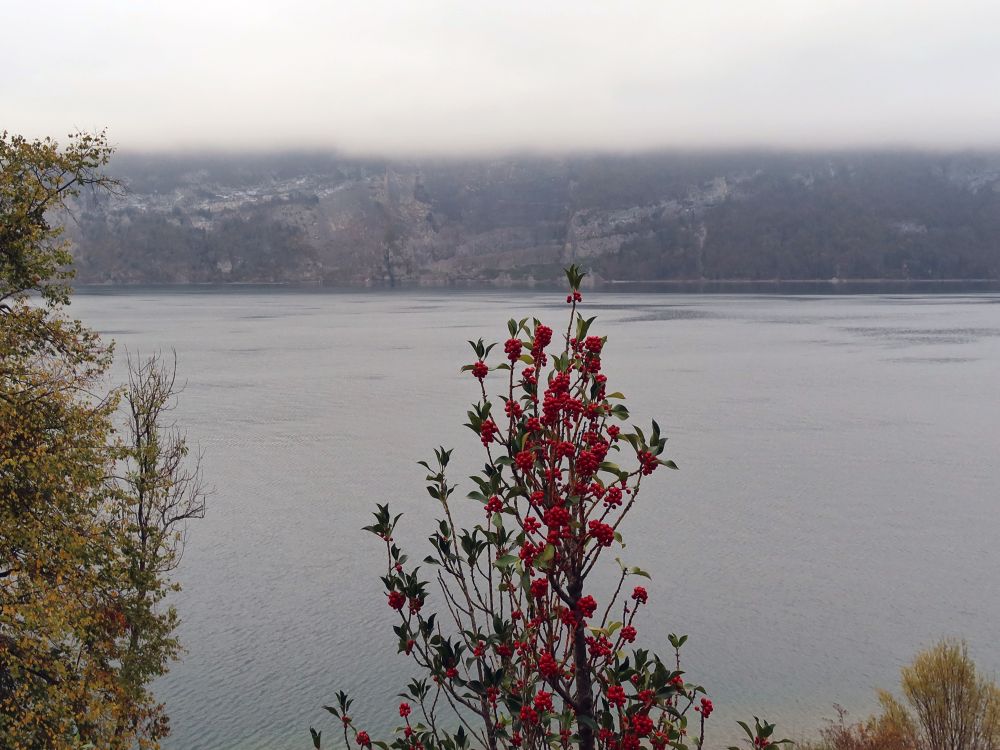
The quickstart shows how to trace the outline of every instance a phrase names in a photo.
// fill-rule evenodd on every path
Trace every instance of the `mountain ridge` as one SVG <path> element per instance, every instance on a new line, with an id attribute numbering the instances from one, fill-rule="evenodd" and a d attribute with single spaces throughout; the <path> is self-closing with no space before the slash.
<path id="1" fill-rule="evenodd" d="M 566 263 L 580 263 L 599 280 L 711 282 L 721 280 L 861 279 L 924 280 L 1000 278 L 1000 154 L 875 152 L 820 153 L 722 153 L 433 160 L 360 160 L 325 154 L 197 156 L 121 155 L 109 170 L 128 188 L 124 196 L 98 201 L 91 196 L 77 206 L 69 230 L 80 283 L 304 283 L 333 285 L 458 284 L 523 284 L 552 281 Z"/>

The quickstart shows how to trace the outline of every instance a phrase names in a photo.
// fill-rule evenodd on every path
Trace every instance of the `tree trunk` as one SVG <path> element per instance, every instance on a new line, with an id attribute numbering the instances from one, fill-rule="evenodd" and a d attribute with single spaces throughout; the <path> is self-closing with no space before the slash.
<path id="1" fill-rule="evenodd" d="M 594 727 L 596 723 L 594 717 L 593 679 L 587 651 L 585 623 L 581 620 L 574 628 L 574 660 L 576 687 L 577 725 L 580 738 L 579 750 L 594 750 L 595 744 Z M 582 593 L 582 581 L 574 577 L 570 582 L 567 589 L 570 599 L 575 602 L 579 599 Z"/>

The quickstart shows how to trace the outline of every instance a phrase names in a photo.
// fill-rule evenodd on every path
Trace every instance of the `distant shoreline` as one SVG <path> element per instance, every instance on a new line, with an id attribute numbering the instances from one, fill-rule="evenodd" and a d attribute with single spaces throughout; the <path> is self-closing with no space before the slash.
<path id="1" fill-rule="evenodd" d="M 684 280 L 664 279 L 642 280 L 596 280 L 587 288 L 597 292 L 709 294 L 800 294 L 804 295 L 885 294 L 913 292 L 941 294 L 1000 292 L 1000 279 L 867 279 L 752 279 Z M 85 294 L 117 293 L 150 289 L 199 292 L 282 291 L 298 291 L 310 293 L 376 291 L 456 291 L 471 292 L 548 290 L 560 286 L 554 283 L 532 280 L 515 280 L 507 278 L 502 281 L 466 280 L 414 280 L 398 281 L 394 286 L 382 280 L 372 280 L 350 284 L 324 284 L 316 282 L 184 282 L 84 283 L 75 285 L 75 291 Z"/>
<path id="2" fill-rule="evenodd" d="M 731 279 L 673 279 L 651 280 L 607 280 L 601 283 L 616 285 L 623 284 L 685 284 L 689 285 L 710 284 L 826 284 L 834 285 L 845 284 L 877 284 L 886 285 L 901 284 L 905 285 L 916 284 L 932 285 L 941 284 L 1000 284 L 1000 279 L 957 278 L 939 279 L 858 278 L 805 279 L 751 279 L 733 278 Z"/>
<path id="3" fill-rule="evenodd" d="M 851 294 L 855 293 L 872 294 L 917 291 L 925 293 L 951 293 L 1000 291 L 1000 279 L 896 279 L 858 278 L 854 279 L 765 279 L 673 280 L 612 280 L 601 283 L 606 288 L 652 291 L 668 291 L 710 293 L 751 293 L 770 292 L 813 294 Z"/>

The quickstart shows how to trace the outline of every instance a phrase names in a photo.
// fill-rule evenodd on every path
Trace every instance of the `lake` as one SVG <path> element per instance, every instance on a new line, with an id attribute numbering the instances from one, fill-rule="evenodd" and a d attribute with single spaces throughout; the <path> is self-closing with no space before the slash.
<path id="1" fill-rule="evenodd" d="M 858 718 L 875 707 L 874 688 L 896 688 L 899 667 L 942 635 L 964 636 L 981 669 L 1000 672 L 1000 491 L 1000 295 L 738 296 L 591 293 L 585 296 L 584 314 L 598 316 L 593 332 L 610 336 L 604 358 L 610 389 L 624 391 L 635 422 L 660 421 L 681 472 L 657 471 L 626 527 L 623 560 L 651 571 L 650 604 L 641 621 L 642 643 L 666 653 L 668 632 L 691 634 L 683 657 L 690 678 L 706 686 L 715 702 L 707 747 L 733 740 L 734 719 L 766 715 L 793 737 L 817 729 L 837 701 Z M 214 486 L 205 520 L 192 522 L 176 598 L 187 655 L 156 687 L 174 726 L 165 750 L 280 750 L 309 747 L 310 723 L 336 737 L 335 719 L 321 709 L 340 688 L 353 693 L 358 727 L 375 730 L 396 724 L 395 697 L 413 671 L 397 650 L 378 576 L 384 562 L 378 541 L 359 530 L 378 501 L 406 514 L 397 538 L 420 560 L 437 508 L 423 488 L 423 470 L 415 464 L 440 444 L 456 448 L 451 479 L 460 483 L 481 464 L 479 440 L 464 426 L 466 405 L 478 397 L 474 379 L 459 366 L 473 361 L 466 339 L 505 340 L 507 318 L 535 315 L 558 330 L 568 314 L 558 292 L 319 292 L 258 289 L 89 290 L 76 296 L 71 312 L 133 354 L 175 349 L 184 390 L 173 415 L 203 452 L 206 480 Z"/>

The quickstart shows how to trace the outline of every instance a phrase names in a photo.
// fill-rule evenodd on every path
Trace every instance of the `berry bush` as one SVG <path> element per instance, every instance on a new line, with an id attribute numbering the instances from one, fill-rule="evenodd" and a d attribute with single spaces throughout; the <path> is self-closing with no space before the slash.
<path id="1" fill-rule="evenodd" d="M 634 646 L 648 594 L 645 571 L 608 559 L 614 547 L 623 546 L 620 528 L 625 517 L 636 508 L 644 480 L 660 468 L 678 468 L 664 453 L 666 440 L 655 420 L 647 429 L 623 427 L 629 416 L 622 393 L 611 391 L 602 367 L 606 338 L 590 333 L 593 320 L 580 314 L 582 272 L 575 265 L 567 269 L 569 321 L 557 346 L 553 329 L 538 320 L 510 320 L 502 357 L 491 356 L 496 345 L 470 341 L 475 360 L 462 368 L 478 387 L 480 400 L 469 410 L 467 426 L 478 436 L 487 461 L 466 501 L 479 504 L 484 520 L 472 528 L 461 528 L 453 519 L 454 487 L 445 476 L 452 451 L 438 448 L 432 462 L 425 462 L 427 491 L 442 513 L 429 540 L 433 552 L 415 567 L 393 539 L 400 516 L 379 504 L 368 530 L 383 542 L 388 563 L 382 581 L 400 653 L 413 660 L 422 673 L 406 686 L 399 709 L 400 725 L 392 738 L 375 742 L 353 716 L 351 698 L 341 691 L 326 709 L 340 721 L 346 747 L 419 750 L 575 748 L 613 750 L 702 748 L 713 704 L 703 688 L 686 680 L 679 651 L 688 637 L 670 634 L 668 658 Z M 601 562 L 617 564 L 615 593 L 600 602 L 588 590 L 588 579 Z M 785 742 L 770 740 L 774 725 L 759 721 L 744 726 L 752 747 L 763 748 Z M 314 748 L 321 748 L 322 732 L 311 729 Z"/>

